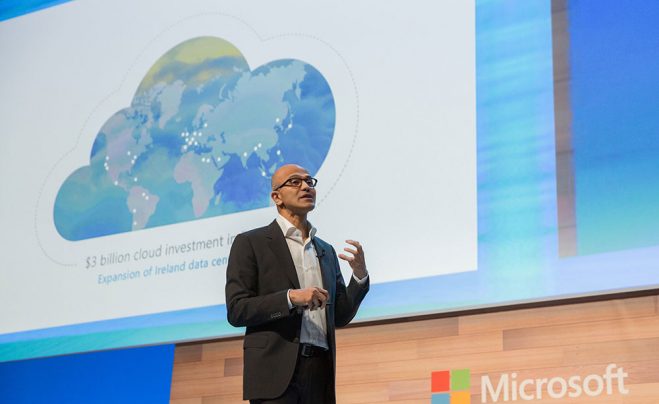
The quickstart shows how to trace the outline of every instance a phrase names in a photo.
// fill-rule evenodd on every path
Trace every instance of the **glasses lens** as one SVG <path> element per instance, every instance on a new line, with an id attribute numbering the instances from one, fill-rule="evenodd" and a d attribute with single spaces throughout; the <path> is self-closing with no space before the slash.
<path id="1" fill-rule="evenodd" d="M 275 189 L 275 190 L 279 190 L 281 188 L 285 186 L 297 187 L 297 188 L 301 187 L 302 183 L 306 183 L 309 187 L 313 188 L 315 187 L 317 183 L 317 179 L 311 177 L 305 178 L 294 177 L 287 180 L 283 183 L 283 184 L 276 188 Z"/>

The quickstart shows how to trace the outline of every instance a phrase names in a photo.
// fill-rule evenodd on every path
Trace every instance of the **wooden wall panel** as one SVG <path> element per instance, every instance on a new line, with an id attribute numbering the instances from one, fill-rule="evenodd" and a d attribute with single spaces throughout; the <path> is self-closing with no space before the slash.
<path id="1" fill-rule="evenodd" d="M 473 333 L 480 333 L 486 330 L 498 330 L 522 328 L 528 328 L 537 326 L 581 323 L 589 321 L 609 320 L 619 318 L 629 318 L 649 316 L 657 313 L 653 296 L 649 296 L 631 300 L 616 300 L 604 301 L 597 305 L 581 305 L 577 311 L 573 305 L 555 306 L 518 310 L 514 317 L 505 311 L 494 313 L 461 317 L 459 323 L 459 331 L 461 335 Z"/>
<path id="2" fill-rule="evenodd" d="M 584 396 L 569 401 L 576 403 L 609 403 L 640 404 L 659 403 L 659 299 L 656 295 L 632 298 L 497 312 L 435 319 L 355 327 L 339 330 L 337 336 L 337 394 L 339 403 L 430 403 L 430 376 L 432 371 L 470 368 L 472 403 L 481 403 L 480 377 L 485 374 L 495 381 L 503 373 L 516 372 L 518 380 L 603 372 L 607 364 L 615 363 L 629 374 L 625 384 L 631 391 L 630 395 L 613 394 L 592 398 Z M 176 350 L 170 402 L 177 404 L 241 403 L 242 375 L 242 338 L 180 345 Z M 547 398 L 528 402 L 539 403 L 558 403 L 562 400 Z"/>

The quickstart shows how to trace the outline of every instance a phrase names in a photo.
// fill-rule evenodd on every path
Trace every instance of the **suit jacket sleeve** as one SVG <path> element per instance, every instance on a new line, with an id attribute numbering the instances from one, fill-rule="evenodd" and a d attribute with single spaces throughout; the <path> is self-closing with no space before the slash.
<path id="1" fill-rule="evenodd" d="M 239 234 L 233 241 L 227 268 L 226 297 L 228 322 L 232 325 L 238 327 L 253 327 L 280 319 L 291 315 L 288 305 L 287 296 L 288 289 L 284 288 L 277 290 L 264 290 L 260 283 L 269 278 L 264 274 L 259 272 L 265 269 L 260 267 L 259 259 L 249 237 L 245 234 Z"/>
<path id="2" fill-rule="evenodd" d="M 341 273 L 338 258 L 332 246 L 331 248 L 335 263 L 336 273 L 335 318 L 335 327 L 341 327 L 347 325 L 353 319 L 357 312 L 361 303 L 369 289 L 369 284 L 370 276 L 367 280 L 365 284 L 361 285 L 351 276 L 350 281 L 347 287 L 346 286 Z"/>

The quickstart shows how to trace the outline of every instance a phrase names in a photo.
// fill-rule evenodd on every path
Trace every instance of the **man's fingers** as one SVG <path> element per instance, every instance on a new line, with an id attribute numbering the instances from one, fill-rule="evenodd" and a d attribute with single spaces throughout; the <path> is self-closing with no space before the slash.
<path id="1" fill-rule="evenodd" d="M 329 295 L 328 291 L 319 287 L 309 288 L 310 293 L 308 302 L 307 307 L 311 310 L 321 309 L 324 308 L 328 299 Z"/>
<path id="2" fill-rule="evenodd" d="M 322 295 L 316 296 L 312 299 L 312 303 L 310 307 L 311 310 L 320 309 L 324 308 L 328 299 L 325 296 L 321 294 Z"/>
<path id="3" fill-rule="evenodd" d="M 358 251 L 354 249 L 349 248 L 345 247 L 347 248 L 344 248 L 344 251 L 348 252 L 354 255 L 357 255 L 358 253 Z"/>
<path id="4" fill-rule="evenodd" d="M 358 241 L 352 240 L 345 240 L 345 242 L 352 245 L 358 249 L 360 251 L 362 250 L 362 246 L 361 245 Z"/>
<path id="5" fill-rule="evenodd" d="M 355 258 L 350 256 L 348 256 L 344 254 L 339 254 L 338 257 L 346 261 L 350 262 L 354 261 Z"/>
<path id="6" fill-rule="evenodd" d="M 289 295 L 293 304 L 297 306 L 306 307 L 310 309 L 315 309 L 319 307 L 324 307 L 325 302 L 329 299 L 329 292 L 323 288 L 317 287 L 311 287 L 311 288 L 292 290 Z"/>
<path id="7" fill-rule="evenodd" d="M 329 295 L 328 296 L 328 292 L 322 289 L 317 288 L 313 293 L 313 298 L 316 299 L 317 299 L 322 302 L 326 301 Z"/>

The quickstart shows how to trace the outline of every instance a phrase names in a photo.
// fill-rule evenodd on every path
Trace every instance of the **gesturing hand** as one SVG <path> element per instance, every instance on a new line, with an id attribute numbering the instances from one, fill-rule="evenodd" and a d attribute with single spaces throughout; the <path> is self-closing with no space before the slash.
<path id="1" fill-rule="evenodd" d="M 311 310 L 320 309 L 324 309 L 329 295 L 327 290 L 317 287 L 310 287 L 312 288 L 290 290 L 289 295 L 292 304 L 299 307 L 309 308 Z"/>
<path id="2" fill-rule="evenodd" d="M 352 270 L 354 275 L 359 279 L 363 279 L 367 274 L 364 253 L 363 249 L 361 245 L 358 241 L 350 240 L 346 240 L 346 244 L 347 243 L 355 247 L 356 248 L 349 248 L 347 247 L 343 250 L 353 255 L 349 256 L 344 254 L 338 254 L 339 258 L 348 262 Z"/>

